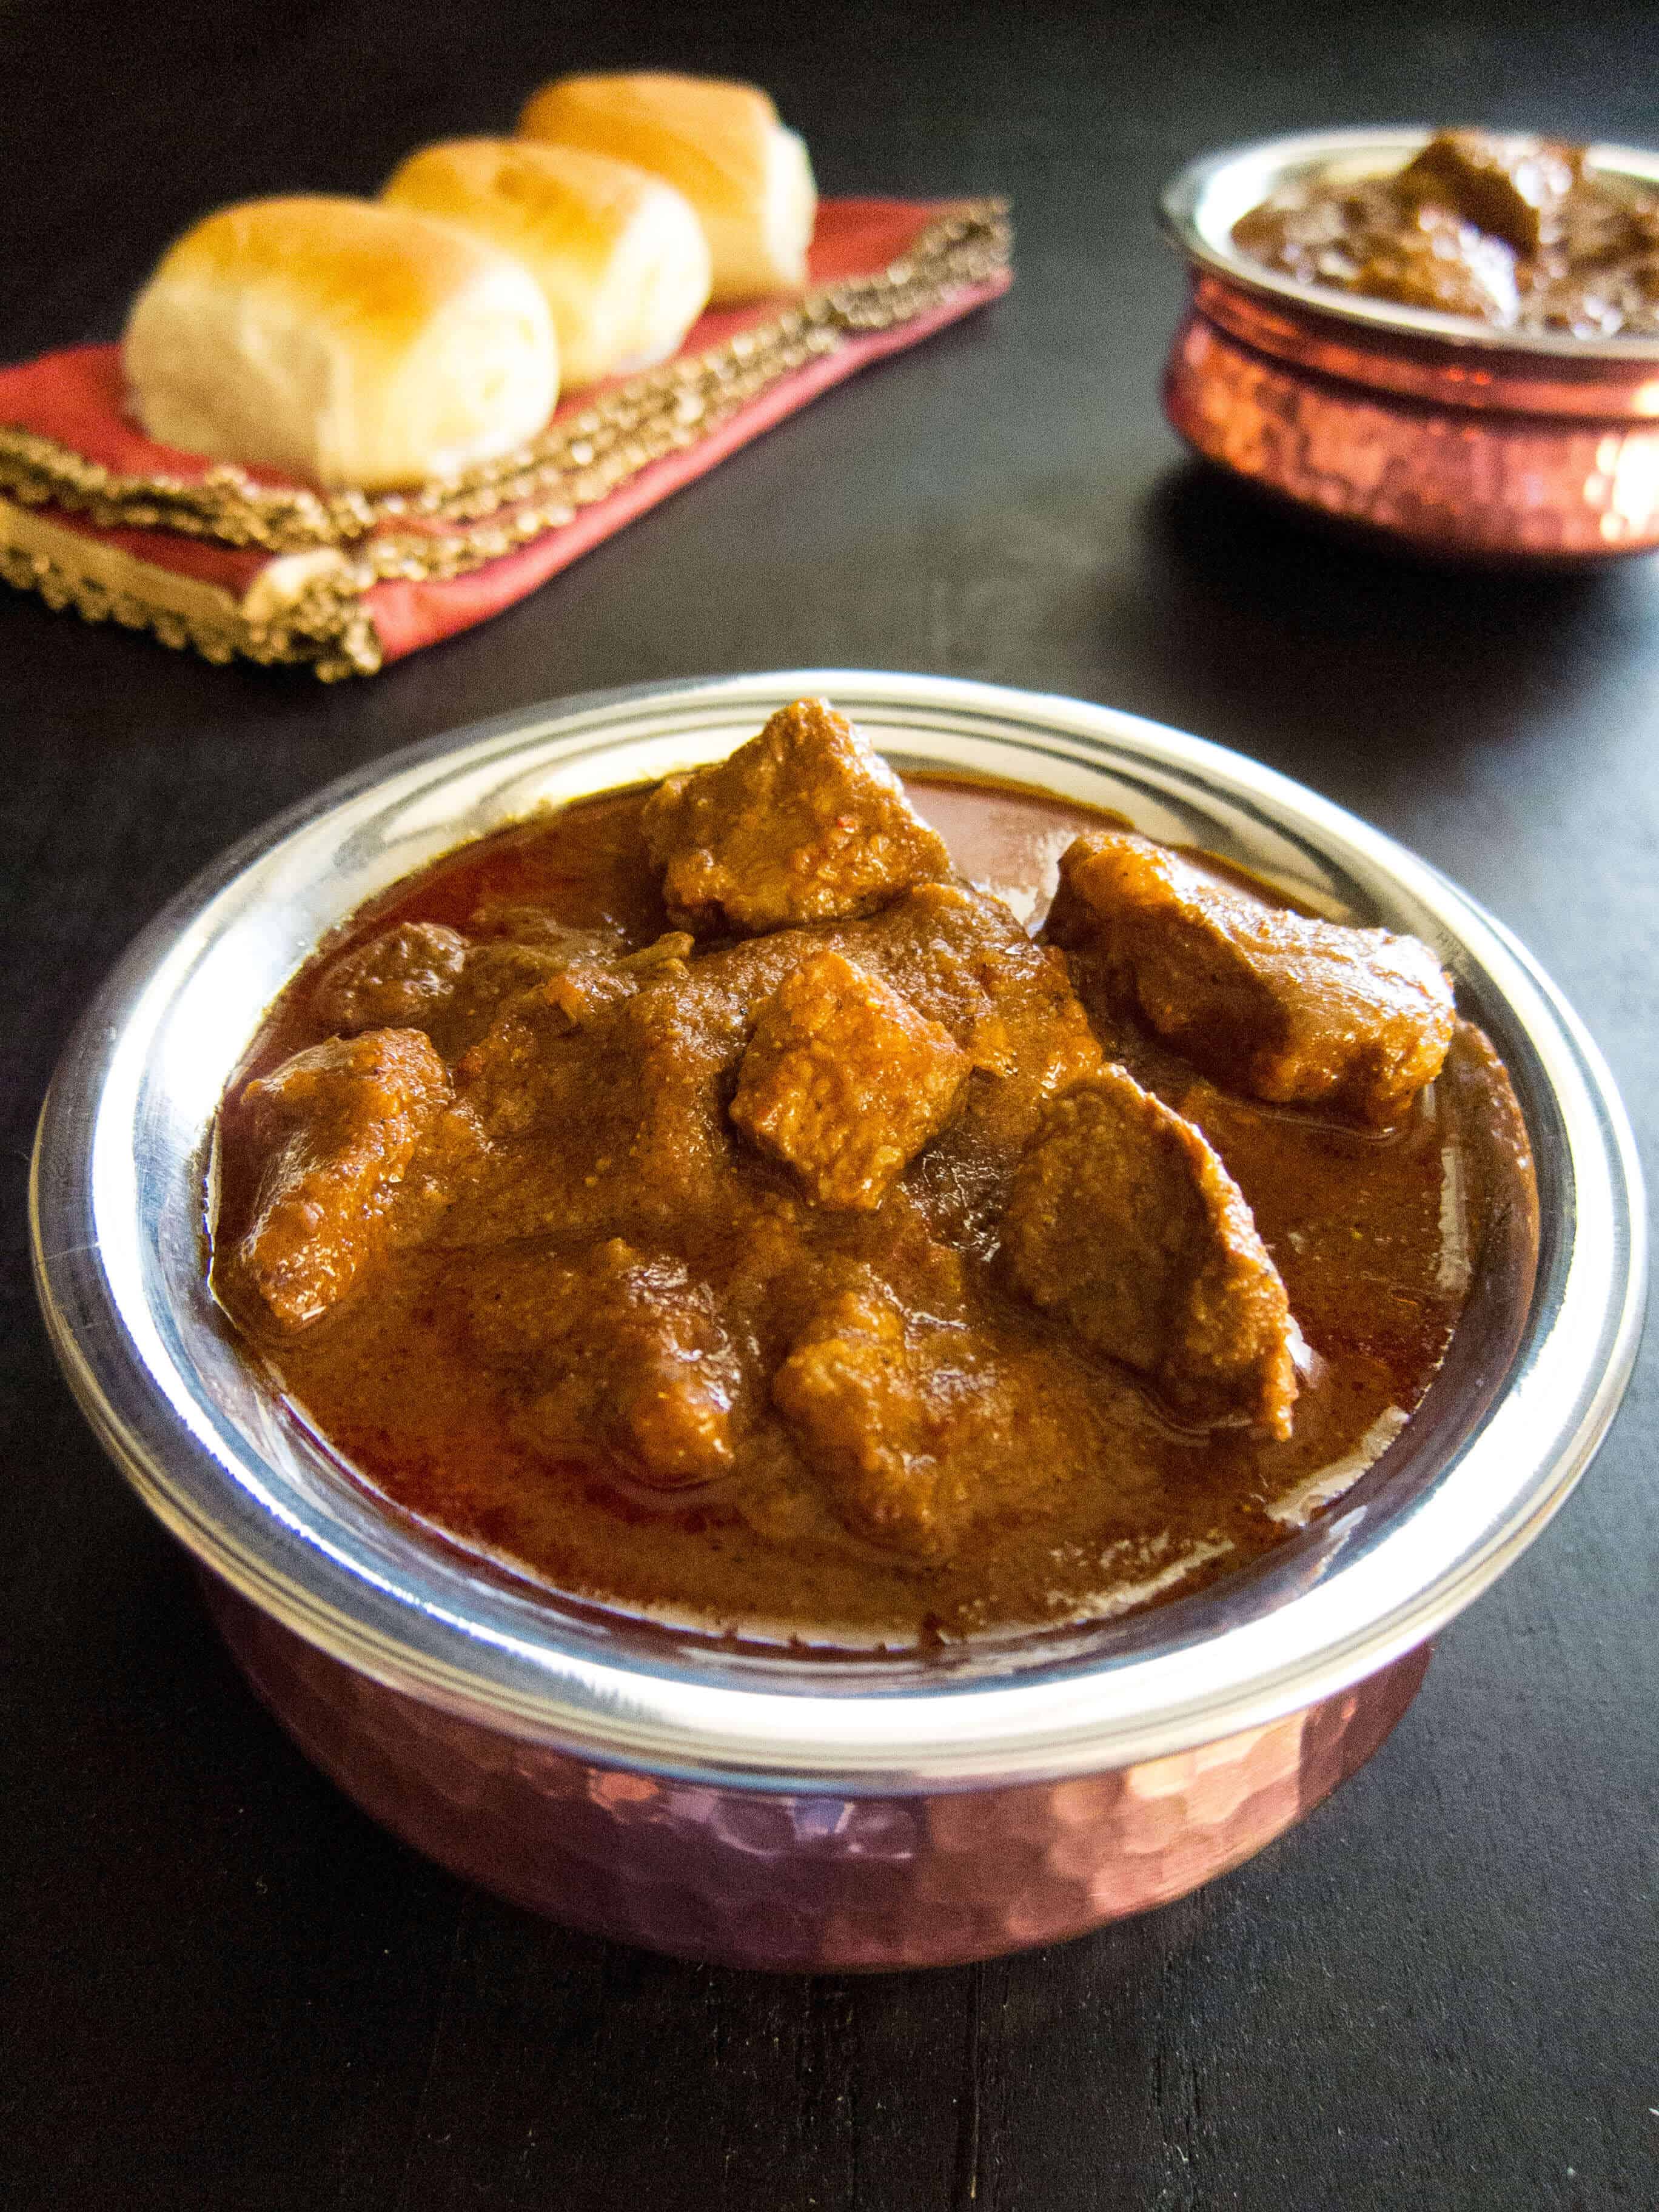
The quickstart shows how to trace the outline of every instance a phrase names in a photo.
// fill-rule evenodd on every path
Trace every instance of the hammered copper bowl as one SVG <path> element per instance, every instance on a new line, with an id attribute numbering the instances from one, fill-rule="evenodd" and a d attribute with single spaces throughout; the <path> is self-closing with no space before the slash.
<path id="1" fill-rule="evenodd" d="M 1231 242 L 1232 225 L 1282 186 L 1316 179 L 1342 186 L 1397 171 L 1429 138 L 1426 129 L 1362 129 L 1285 137 L 1211 155 L 1189 166 L 1168 186 L 1160 205 L 1164 228 L 1190 263 L 1193 295 L 1165 368 L 1164 401 L 1170 422 L 1200 453 L 1266 491 L 1322 515 L 1440 556 L 1502 562 L 1574 562 L 1648 550 L 1659 544 L 1659 338 L 1595 338 L 1498 331 L 1464 318 L 1406 307 L 1298 282 L 1251 258 Z M 1588 149 L 1592 171 L 1648 188 L 1659 185 L 1659 155 L 1600 145 Z"/>
<path id="2" fill-rule="evenodd" d="M 526 713 L 419 748 L 324 793 L 227 855 L 143 933 L 104 987 L 65 1054 L 42 1115 L 33 1186 L 38 1285 L 58 1355 L 94 1427 L 146 1502 L 198 1557 L 219 1624 L 257 1690 L 301 1746 L 353 1797 L 423 1850 L 510 1898 L 608 1935 L 707 1960 L 779 1968 L 880 1967 L 961 1960 L 1069 1935 L 1176 1897 L 1262 1847 L 1369 1758 L 1406 1707 L 1426 1667 L 1428 1640 L 1538 1533 L 1585 1468 L 1625 1386 L 1641 1310 L 1643 1214 L 1627 1126 L 1602 1064 L 1559 995 L 1510 937 L 1425 864 L 1313 794 L 1239 757 L 1130 716 L 1067 701 L 926 678 L 803 671 L 608 694 Z M 1454 1346 L 1420 1409 L 1360 1484 L 1257 1566 L 1144 1616 L 921 1657 L 808 1658 L 629 1622 L 564 1601 L 391 1519 L 288 1411 L 224 1331 L 204 1282 L 203 1226 L 216 1103 L 264 1006 L 323 935 L 370 896 L 461 842 L 554 804 L 723 755 L 784 701 L 812 691 L 836 699 L 900 765 L 1003 777 L 1121 809 L 1150 831 L 1245 860 L 1325 911 L 1378 917 L 1429 939 L 1509 1064 L 1537 1148 L 1543 1237 L 1521 1207 L 1488 1224 Z"/>

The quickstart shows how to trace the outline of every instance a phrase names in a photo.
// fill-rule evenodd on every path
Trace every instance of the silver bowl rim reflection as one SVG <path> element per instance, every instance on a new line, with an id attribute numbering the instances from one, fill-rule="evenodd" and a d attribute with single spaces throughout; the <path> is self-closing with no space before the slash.
<path id="1" fill-rule="evenodd" d="M 1659 362 L 1659 336 L 1591 337 L 1487 326 L 1472 318 L 1412 307 L 1304 282 L 1268 267 L 1237 248 L 1231 238 L 1233 224 L 1283 186 L 1332 172 L 1348 182 L 1382 176 L 1404 165 L 1434 134 L 1427 126 L 1351 127 L 1290 135 L 1222 149 L 1195 159 L 1173 178 L 1160 197 L 1158 212 L 1165 233 L 1193 264 L 1245 289 L 1374 334 L 1435 342 L 1462 353 L 1504 356 L 1516 366 L 1529 356 L 1547 362 L 1622 364 L 1629 369 Z M 1659 190 L 1659 152 L 1598 143 L 1586 149 L 1587 166 L 1595 172 Z"/>
<path id="2" fill-rule="evenodd" d="M 528 708 L 400 752 L 320 791 L 225 854 L 143 930 L 99 991 L 65 1052 L 41 1115 L 30 1190 L 37 1285 L 58 1355 L 100 1438 L 149 1504 L 206 1566 L 300 1635 L 380 1683 L 483 1723 L 623 1767 L 720 1784 L 845 1795 L 991 1786 L 1120 1768 L 1230 1735 L 1330 1698 L 1421 1643 L 1481 1591 L 1540 1531 L 1588 1465 L 1623 1392 L 1639 1335 L 1645 1265 L 1640 1176 L 1626 1117 L 1596 1049 L 1554 987 L 1511 936 L 1423 860 L 1314 793 L 1236 753 L 1118 710 L 969 681 L 858 671 L 809 670 L 634 687 Z M 1432 942 L 1511 1067 L 1537 1152 L 1545 1232 L 1535 1284 L 1498 1356 L 1462 1328 L 1423 1407 L 1356 1489 L 1261 1561 L 1153 1611 L 1065 1634 L 842 1662 L 747 1648 L 561 1601 L 399 1523 L 347 1477 L 232 1342 L 202 1281 L 204 1196 L 217 1100 L 271 997 L 337 921 L 435 857 L 534 810 L 721 756 L 781 702 L 822 692 L 864 723 L 897 765 L 1002 777 L 1123 809 L 1154 833 L 1227 851 L 1323 906 L 1415 930 Z"/>

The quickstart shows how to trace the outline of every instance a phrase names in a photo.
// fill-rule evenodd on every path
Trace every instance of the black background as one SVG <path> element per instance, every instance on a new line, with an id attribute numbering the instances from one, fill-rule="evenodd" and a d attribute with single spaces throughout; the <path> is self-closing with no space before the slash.
<path id="1" fill-rule="evenodd" d="M 185 1562 L 110 1472 L 52 1370 L 29 1291 L 22 1227 L 26 1157 L 37 1104 L 77 1006 L 133 929 L 225 842 L 340 770 L 477 716 L 591 685 L 799 663 L 928 669 L 1078 693 L 1190 727 L 1297 775 L 1423 850 L 1516 928 L 1570 993 L 1612 1061 L 1653 1158 L 1659 904 L 1659 563 L 1571 579 L 1455 578 L 1349 551 L 1273 521 L 1183 460 L 1155 396 L 1183 281 L 1148 214 L 1165 176 L 1210 146 L 1324 123 L 1477 119 L 1659 143 L 1659 21 L 1650 6 L 1059 9 L 963 0 L 947 10 L 324 4 L 260 9 L 191 0 L 160 10 L 0 0 L 0 356 L 117 332 L 125 300 L 170 234 L 218 200 L 289 187 L 369 190 L 422 138 L 502 125 L 539 78 L 570 67 L 654 62 L 755 76 L 808 137 L 826 191 L 1010 191 L 1020 222 L 1019 285 L 1006 302 L 825 398 L 494 623 L 362 685 L 208 667 L 0 592 L 0 927 L 5 949 L 0 1459 L 0 2202 L 20 2206 L 447 2212 L 453 2207 L 1003 2208 L 1651 2207 L 1659 2198 L 1659 1741 L 1653 1360 L 1586 1486 L 1538 1547 L 1445 1638 L 1423 1696 L 1376 1763 L 1303 1827 L 1192 1899 L 1066 1947 L 975 1968 L 870 1980 L 772 1979 L 680 1966 L 562 1932 L 466 1889 L 374 1829 L 307 1766 L 252 1700 L 207 1626 Z"/>

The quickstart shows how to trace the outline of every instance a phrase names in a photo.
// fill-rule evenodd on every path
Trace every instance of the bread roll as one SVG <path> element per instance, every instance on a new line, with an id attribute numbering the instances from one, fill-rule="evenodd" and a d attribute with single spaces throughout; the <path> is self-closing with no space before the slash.
<path id="1" fill-rule="evenodd" d="M 444 475 L 512 450 L 544 426 L 558 395 L 557 347 L 546 301 L 523 264 L 475 237 L 410 211 L 352 199 L 315 197 L 267 200 L 230 207 L 205 219 L 169 248 L 130 315 L 125 341 L 125 369 L 143 428 L 161 441 L 228 461 L 267 465 L 326 488 L 390 489 Z"/>
<path id="2" fill-rule="evenodd" d="M 713 257 L 713 299 L 720 303 L 801 289 L 816 212 L 816 191 L 805 147 L 798 136 L 781 126 L 770 97 L 755 88 L 722 81 L 661 74 L 574 76 L 553 82 L 532 96 L 519 121 L 520 137 L 587 149 L 636 164 L 665 179 L 690 200 L 707 233 Z"/>
<path id="3" fill-rule="evenodd" d="M 517 256 L 537 280 L 547 301 L 558 339 L 562 384 L 568 388 L 649 366 L 673 354 L 708 301 L 711 281 L 710 252 L 696 216 L 682 193 L 641 168 L 579 149 L 513 140 L 471 139 L 433 145 L 410 156 L 383 188 L 382 201 L 453 222 Z"/>

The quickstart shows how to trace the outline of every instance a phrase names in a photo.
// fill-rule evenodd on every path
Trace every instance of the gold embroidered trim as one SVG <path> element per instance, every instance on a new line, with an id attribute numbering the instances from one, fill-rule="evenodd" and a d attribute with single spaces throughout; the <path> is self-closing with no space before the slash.
<path id="1" fill-rule="evenodd" d="M 94 621 L 110 619 L 222 663 L 240 655 L 265 664 L 309 664 L 325 682 L 379 670 L 383 652 L 362 595 L 380 580 L 439 580 L 472 572 L 563 526 L 658 460 L 699 442 L 774 384 L 860 335 L 885 330 L 927 313 L 1009 267 L 1012 234 L 1005 203 L 989 199 L 962 204 L 927 225 L 908 253 L 881 271 L 808 294 L 768 321 L 704 352 L 640 374 L 516 453 L 407 494 L 318 493 L 260 487 L 237 467 L 215 467 L 198 481 L 122 476 L 29 430 L 0 427 L 0 579 Z M 275 555 L 240 604 L 228 590 L 185 578 L 60 527 L 33 510 L 49 506 L 86 516 L 97 526 L 160 531 Z"/>
<path id="2" fill-rule="evenodd" d="M 362 578 L 337 553 L 290 556 L 296 562 L 326 562 L 326 568 L 283 580 L 264 571 L 240 602 L 222 586 L 179 575 L 0 499 L 0 580 L 15 588 L 35 591 L 53 611 L 71 609 L 89 623 L 112 621 L 126 629 L 149 631 L 174 650 L 190 647 L 212 663 L 227 664 L 240 655 L 264 665 L 310 665 L 325 681 L 377 672 L 382 662 L 381 645 L 362 597 Z"/>
<path id="3" fill-rule="evenodd" d="M 810 293 L 772 319 L 705 352 L 641 374 L 514 453 L 405 494 L 321 493 L 260 487 L 236 466 L 216 466 L 195 483 L 166 476 L 126 477 L 87 459 L 53 440 L 21 428 L 0 428 L 0 491 L 22 506 L 53 505 L 106 527 L 155 529 L 273 553 L 357 544 L 398 523 L 475 521 L 538 501 L 544 512 L 523 511 L 486 558 L 494 558 L 565 520 L 666 453 L 690 445 L 781 377 L 840 347 L 848 336 L 883 330 L 929 311 L 959 289 L 982 283 L 1009 264 L 1012 234 L 1003 202 L 968 202 L 930 222 L 907 254 L 882 271 Z M 456 574 L 446 556 L 424 574 Z M 391 554 L 386 574 L 407 574 Z"/>

